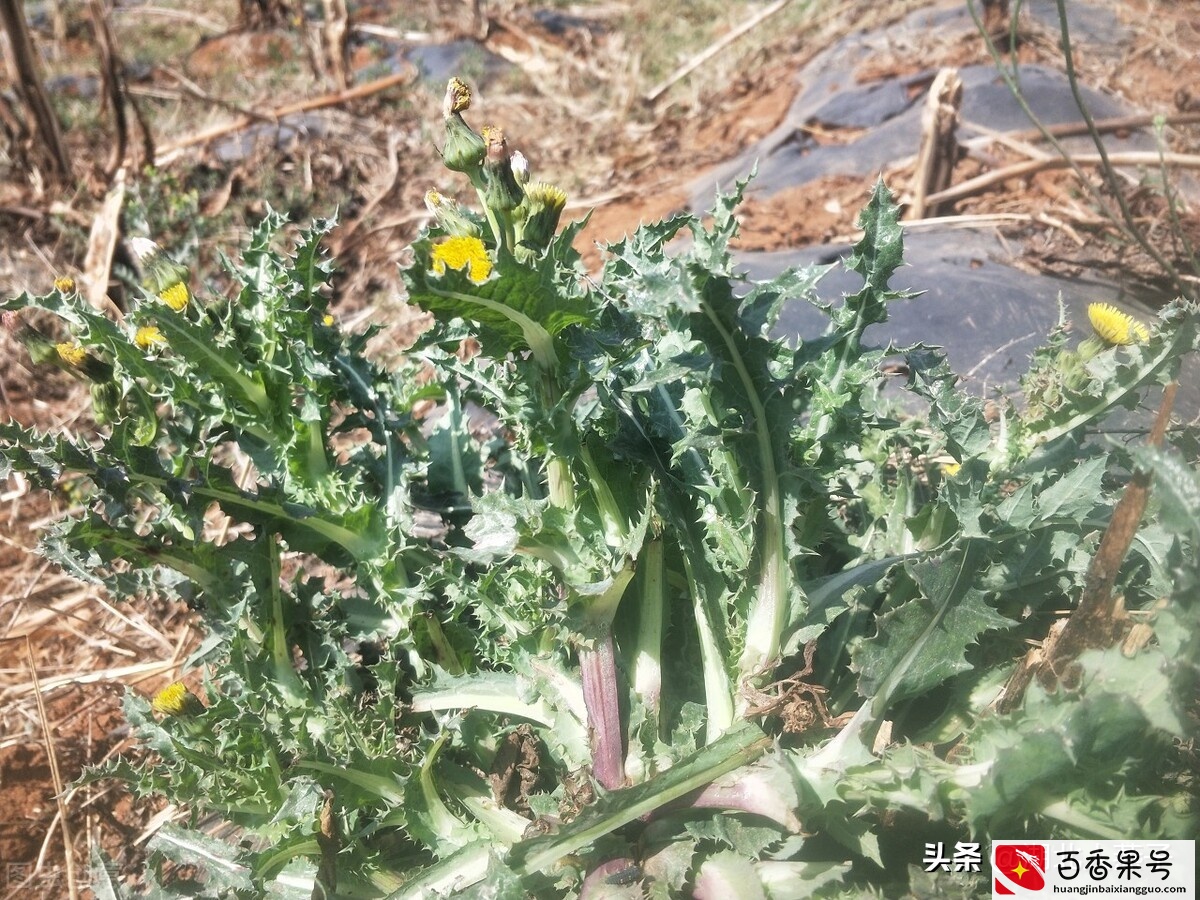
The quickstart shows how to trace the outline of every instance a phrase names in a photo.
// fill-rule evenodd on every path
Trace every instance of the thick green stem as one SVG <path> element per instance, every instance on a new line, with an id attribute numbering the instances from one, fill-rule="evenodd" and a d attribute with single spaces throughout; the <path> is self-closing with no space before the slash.
<path id="1" fill-rule="evenodd" d="M 546 468 L 550 502 L 554 507 L 571 510 L 576 506 L 575 487 L 569 459 L 557 452 L 556 445 L 562 441 L 551 438 Z M 535 358 L 539 364 L 539 383 L 543 402 L 547 410 L 554 411 L 561 398 L 561 392 L 556 379 L 555 364 L 556 356 L 551 352 L 544 358 L 535 354 Z"/>
<path id="2" fill-rule="evenodd" d="M 698 583 L 696 573 L 690 560 L 685 553 L 683 562 L 689 585 L 700 648 L 707 713 L 706 728 L 706 743 L 712 743 L 731 727 L 734 717 L 732 690 L 724 659 L 718 643 L 715 630 L 704 601 L 705 592 Z"/>
<path id="3" fill-rule="evenodd" d="M 508 858 L 510 866 L 520 874 L 529 874 L 546 869 L 564 857 L 637 820 L 730 772 L 755 760 L 768 750 L 772 742 L 755 724 L 745 722 L 723 736 L 721 740 L 698 751 L 690 758 L 644 783 L 628 789 L 612 802 L 584 813 L 553 835 L 529 839 L 518 844 Z"/>
<path id="4" fill-rule="evenodd" d="M 568 459 L 558 456 L 550 456 L 547 460 L 547 477 L 549 489 L 549 498 L 552 505 L 559 508 L 572 509 L 575 503 L 575 490 Z"/>
<path id="5" fill-rule="evenodd" d="M 647 714 L 657 719 L 659 714 L 662 684 L 662 639 L 664 608 L 664 552 L 661 540 L 652 540 L 645 544 L 639 560 L 640 588 L 638 599 L 638 627 L 634 649 L 633 670 L 633 684 L 635 692 L 645 706 Z"/>
<path id="6" fill-rule="evenodd" d="M 708 319 L 725 344 L 749 403 L 758 450 L 762 482 L 759 515 L 762 551 L 757 589 L 751 602 L 747 622 L 745 645 L 739 664 L 739 671 L 743 681 L 756 677 L 774 661 L 778 655 L 790 581 L 784 543 L 782 497 L 767 416 L 756 386 L 731 335 L 710 305 L 706 303 L 704 307 Z"/>
<path id="7" fill-rule="evenodd" d="M 284 616 L 279 580 L 280 570 L 279 547 L 271 536 L 266 536 L 269 560 L 268 587 L 271 604 L 270 653 L 277 683 L 283 690 L 285 695 L 297 704 L 303 704 L 305 692 L 304 686 L 292 665 L 292 656 L 287 638 L 287 622 Z"/>
<path id="8" fill-rule="evenodd" d="M 506 242 L 506 233 L 496 215 L 495 211 L 488 205 L 485 193 L 481 182 L 476 185 L 477 195 L 495 241 L 498 253 L 503 253 L 508 249 Z"/>
<path id="9" fill-rule="evenodd" d="M 318 420 L 304 423 L 307 434 L 307 441 L 305 461 L 307 466 L 305 474 L 310 483 L 317 483 L 326 477 L 329 472 L 329 468 L 325 445 L 323 424 Z"/>
<path id="10" fill-rule="evenodd" d="M 580 455 L 588 475 L 588 486 L 595 499 L 604 523 L 606 541 L 610 547 L 618 547 L 624 544 L 629 532 L 625 520 L 617 503 L 587 444 L 581 443 Z"/>

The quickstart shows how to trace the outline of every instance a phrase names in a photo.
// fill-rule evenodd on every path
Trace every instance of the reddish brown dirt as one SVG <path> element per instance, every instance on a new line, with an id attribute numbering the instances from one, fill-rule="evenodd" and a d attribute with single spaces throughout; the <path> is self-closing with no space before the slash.
<path id="1" fill-rule="evenodd" d="M 858 177 L 830 176 L 799 187 L 788 188 L 766 199 L 750 198 L 742 205 L 740 218 L 741 228 L 736 246 L 745 250 L 770 250 L 831 242 L 840 237 L 844 239 L 853 232 L 855 217 L 866 201 L 872 184 Z"/>
<path id="2" fill-rule="evenodd" d="M 593 269 L 600 258 L 591 242 L 616 239 L 640 223 L 679 210 L 689 189 L 708 168 L 767 133 L 781 121 L 798 87 L 792 74 L 812 49 L 796 48 L 785 66 L 772 65 L 707 99 L 708 117 L 685 122 L 665 121 L 657 138 L 626 158 L 629 169 L 656 174 L 597 207 L 578 245 Z M 1057 170 L 999 183 L 938 214 L 1020 212 L 1041 220 L 1025 264 L 1066 275 L 1087 265 L 1137 272 L 1150 282 L 1159 268 L 1143 251 L 1114 238 L 1114 230 L 1087 202 L 1072 172 Z M 1200 73 L 1200 57 L 1187 51 L 1198 39 L 1200 27 L 1176 10 L 1143 1 L 1115 6 L 1118 14 L 1139 37 L 1119 65 L 1081 43 L 1076 46 L 1077 66 L 1085 83 L 1120 94 L 1139 107 L 1164 114 L 1200 108 Z M 847 240 L 854 235 L 854 219 L 865 200 L 869 186 L 858 179 L 833 176 L 790 188 L 766 200 L 748 199 L 741 209 L 741 232 L 736 246 L 751 251 Z M 977 38 L 928 34 L 918 46 L 901 46 L 863 62 L 854 75 L 859 82 L 911 75 L 937 67 L 988 63 L 987 51 Z M 1022 28 L 1019 61 L 1062 67 L 1056 45 L 1043 27 Z M 964 158 L 955 166 L 954 184 L 1003 164 L 1021 161 L 1025 158 L 993 145 L 979 158 Z M 1140 221 L 1167 242 L 1164 206 L 1144 197 Z M 1172 132 L 1174 150 L 1195 153 L 1200 147 L 1200 128 L 1192 126 Z M 858 136 L 854 129 L 826 130 L 815 124 L 810 134 L 821 144 L 841 144 Z M 884 173 L 886 180 L 902 195 L 912 175 L 912 164 L 901 164 Z M 1200 215 L 1181 213 L 1184 232 L 1200 229 Z"/>
<path id="3" fill-rule="evenodd" d="M 97 764 L 126 744 L 127 730 L 121 710 L 121 674 L 105 677 L 104 670 L 161 656 L 163 648 L 145 646 L 144 636 L 132 635 L 120 618 L 95 605 L 96 595 L 60 575 L 33 553 L 43 524 L 64 513 L 65 501 L 10 478 L 0 505 L 0 714 L 0 900 L 68 896 L 65 844 L 47 748 L 47 730 L 62 784 L 68 788 L 87 766 Z M 127 872 L 140 865 L 141 848 L 134 840 L 162 803 L 135 802 L 121 786 L 109 783 L 66 795 L 75 885 L 87 884 L 89 846 L 98 845 Z M 85 418 L 71 420 L 74 412 L 87 408 L 86 389 L 59 369 L 32 371 L 25 350 L 4 330 L 0 334 L 0 419 L 48 429 L 89 427 Z M 45 709 L 45 718 L 40 714 L 34 671 Z M 76 678 L 99 677 L 98 681 L 80 682 Z M 161 686 L 162 674 L 150 687 Z"/>
<path id="4" fill-rule="evenodd" d="M 0 859 L 6 862 L 0 873 L 0 897 L 67 896 L 66 873 L 60 849 L 63 838 L 42 725 L 39 720 L 26 723 L 24 733 L 7 736 L 0 751 Z M 81 774 L 85 766 L 97 764 L 124 741 L 126 729 L 120 707 L 120 687 L 110 684 L 73 685 L 54 691 L 45 699 L 60 780 L 67 785 Z M 126 793 L 117 788 L 99 786 L 76 793 L 69 805 L 68 823 L 73 830 L 73 843 L 97 837 L 102 847 L 118 862 L 128 867 L 137 853 L 133 843 L 139 830 L 136 823 L 152 810 L 144 806 L 135 812 Z M 43 853 L 52 861 L 39 871 L 36 864 Z M 76 884 L 87 883 L 87 871 L 76 871 Z M 77 866 L 87 858 L 76 854 Z"/>

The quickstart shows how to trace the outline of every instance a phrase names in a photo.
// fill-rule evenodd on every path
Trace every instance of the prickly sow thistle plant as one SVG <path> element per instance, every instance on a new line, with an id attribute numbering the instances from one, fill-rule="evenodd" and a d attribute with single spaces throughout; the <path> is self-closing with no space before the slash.
<path id="1" fill-rule="evenodd" d="M 121 598 L 155 593 L 188 601 L 207 629 L 188 666 L 200 670 L 200 697 L 175 684 L 149 702 L 130 692 L 125 711 L 149 756 L 111 762 L 87 777 L 119 777 L 192 813 L 152 838 L 147 878 L 185 896 L 524 897 L 829 896 L 955 890 L 915 871 L 928 828 L 954 842 L 998 835 L 1183 837 L 1195 830 L 1195 794 L 1183 747 L 1185 685 L 1195 676 L 1200 482 L 1177 451 L 1114 447 L 1094 437 L 1106 415 L 1169 381 L 1198 343 L 1195 308 L 1175 303 L 1137 344 L 1099 347 L 1085 361 L 1059 330 L 1035 359 L 1020 402 L 1000 401 L 995 415 L 959 390 L 941 355 L 924 347 L 900 349 L 926 415 L 906 417 L 878 399 L 882 350 L 863 338 L 893 302 L 920 302 L 887 286 L 903 255 L 896 208 L 881 184 L 859 219 L 864 235 L 847 262 L 863 288 L 826 309 L 829 329 L 793 344 L 771 336 L 784 302 L 815 302 L 819 267 L 752 284 L 737 276 L 729 250 L 740 189 L 717 200 L 709 226 L 689 214 L 644 227 L 609 248 L 603 271 L 588 276 L 572 246 L 584 224 L 557 229 L 566 195 L 536 180 L 499 130 L 473 131 L 467 85 L 452 79 L 445 98 L 443 160 L 476 188 L 480 212 L 430 190 L 431 220 L 403 273 L 410 298 L 436 319 L 405 362 L 387 371 L 363 355 L 369 334 L 344 334 L 328 314 L 322 221 L 301 232 L 289 253 L 274 248 L 283 221 L 271 214 L 227 272 L 234 288 L 220 296 L 161 266 L 121 327 L 63 291 L 7 301 L 6 322 L 43 364 L 71 366 L 22 319 L 34 307 L 58 317 L 62 339 L 109 366 L 118 397 L 110 422 L 91 440 L 0 425 L 5 463 L 51 489 L 68 475 L 91 484 L 89 510 L 48 535 L 46 553 Z M 1134 651 L 1103 641 L 1072 660 L 1071 690 L 1036 681 L 1013 701 L 1005 686 L 1024 650 L 1081 596 L 1097 542 L 1132 465 L 1155 472 L 1160 515 L 1147 517 L 1117 578 L 1128 615 L 1153 634 Z M 210 814 L 235 828 L 227 842 L 197 827 Z M 197 878 L 173 884 L 168 863 L 186 864 Z M 190 299 L 177 310 L 163 295 L 180 284 Z M 219 534 L 208 525 L 214 507 L 234 523 Z"/>

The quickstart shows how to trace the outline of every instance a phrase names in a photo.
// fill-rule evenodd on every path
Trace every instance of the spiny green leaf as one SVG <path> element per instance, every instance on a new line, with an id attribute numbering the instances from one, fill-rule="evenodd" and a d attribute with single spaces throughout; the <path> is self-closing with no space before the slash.
<path id="1" fill-rule="evenodd" d="M 206 882 L 209 888 L 225 890 L 249 890 L 252 886 L 249 870 L 239 862 L 239 853 L 237 849 L 217 839 L 197 831 L 167 824 L 161 827 L 150 839 L 147 845 L 148 852 L 160 854 L 181 865 L 198 867 L 207 877 Z"/>
<path id="2" fill-rule="evenodd" d="M 860 672 L 859 689 L 863 697 L 872 698 L 874 716 L 884 717 L 884 710 L 904 699 L 919 695 L 969 667 L 963 653 L 984 631 L 1009 626 L 1011 621 L 994 610 L 973 584 L 987 551 L 982 541 L 973 541 L 940 557 L 906 565 L 908 571 L 921 590 L 921 595 L 877 619 L 877 634 L 864 642 L 853 655 Z"/>
<path id="3" fill-rule="evenodd" d="M 1135 458 L 1139 466 L 1155 474 L 1152 491 L 1160 499 L 1165 524 L 1177 533 L 1190 536 L 1193 547 L 1200 546 L 1200 475 L 1188 465 L 1179 453 L 1150 446 L 1144 446 L 1135 451 Z"/>
<path id="4" fill-rule="evenodd" d="M 567 292 L 556 285 L 553 268 L 544 259 L 531 267 L 505 254 L 495 262 L 490 276 L 481 283 L 473 281 L 467 269 L 459 270 L 446 267 L 444 274 L 434 273 L 431 255 L 434 242 L 426 238 L 414 244 L 415 263 L 402 270 L 410 300 L 446 321 L 459 318 L 478 324 L 486 352 L 499 358 L 517 350 L 529 348 L 545 362 L 545 356 L 556 357 L 558 351 L 552 339 L 568 326 L 591 321 L 592 315 L 587 299 L 579 291 Z"/>

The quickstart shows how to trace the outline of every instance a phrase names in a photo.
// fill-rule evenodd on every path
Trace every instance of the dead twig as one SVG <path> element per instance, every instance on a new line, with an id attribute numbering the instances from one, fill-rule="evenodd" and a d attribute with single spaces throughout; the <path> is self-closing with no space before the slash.
<path id="1" fill-rule="evenodd" d="M 926 197 L 926 202 L 939 204 L 959 200 L 982 192 L 993 186 L 1013 178 L 1021 178 L 1047 170 L 1069 168 L 1073 165 L 1096 167 L 1105 165 L 1106 161 L 1097 154 L 1073 154 L 1070 159 L 1055 157 L 1022 161 L 978 176 Z M 1113 166 L 1157 165 L 1163 163 L 1169 166 L 1200 169 L 1200 154 L 1160 153 L 1148 151 L 1131 151 L 1129 152 L 1108 154 L 1107 163 Z"/>
<path id="2" fill-rule="evenodd" d="M 185 22 L 215 34 L 223 34 L 229 31 L 230 27 L 229 23 L 207 18 L 193 11 L 182 9 L 172 9 L 161 7 L 139 5 L 127 7 L 115 7 L 113 13 L 124 15 L 134 15 L 140 18 L 151 16 L 172 19 Z"/>
<path id="3" fill-rule="evenodd" d="M 344 104 L 415 80 L 415 70 L 409 68 L 406 72 L 397 73 L 341 91 L 327 93 L 317 97 L 282 105 L 256 116 L 244 115 L 235 121 L 221 124 L 182 138 L 160 149 L 154 165 L 161 167 L 169 164 L 185 150 L 243 130 L 258 121 L 278 121 L 290 115 Z"/>
<path id="4" fill-rule="evenodd" d="M 1169 126 L 1187 125 L 1200 123 L 1200 111 L 1179 113 L 1171 115 L 1141 114 L 1107 118 L 1095 120 L 1096 130 L 1100 133 L 1111 133 L 1137 129 L 1154 125 L 1161 119 L 1164 125 Z M 1070 137 L 1088 134 L 1089 130 L 1085 122 L 1069 122 L 1045 127 L 1046 132 L 1055 137 Z M 1045 139 L 1043 133 L 1035 128 L 1018 131 L 1003 132 L 1004 136 L 1012 140 L 1022 142 L 1034 142 Z M 970 122 L 963 122 L 963 128 L 977 130 L 988 134 L 983 127 Z"/>
<path id="5" fill-rule="evenodd" d="M 1148 472 L 1135 471 L 1115 509 L 1085 576 L 1084 587 L 1077 605 L 1069 617 L 1054 623 L 1041 647 L 1029 652 L 1011 676 L 996 704 L 1000 713 L 1010 712 L 1020 703 L 1029 685 L 1036 676 L 1048 691 L 1061 682 L 1070 688 L 1078 676 L 1074 662 L 1085 649 L 1109 647 L 1119 638 L 1118 603 L 1113 594 L 1117 576 L 1136 534 L 1149 497 L 1151 476 Z M 1179 382 L 1173 381 L 1165 387 L 1161 404 L 1149 437 L 1150 446 L 1162 446 Z"/>
<path id="6" fill-rule="evenodd" d="M 114 253 L 120 234 L 120 217 L 126 193 L 126 179 L 125 168 L 117 170 L 111 187 L 91 226 L 84 266 L 84 294 L 89 304 L 95 309 L 116 308 L 107 297 Z"/>
<path id="7" fill-rule="evenodd" d="M 69 895 L 72 900 L 78 900 L 78 889 L 76 883 L 72 839 L 64 795 L 64 790 L 51 732 L 49 719 L 37 673 L 36 662 L 31 641 L 26 634 L 25 644 L 34 692 L 45 741 L 50 772 L 54 788 L 60 827 L 64 844 L 64 854 Z"/>
<path id="8" fill-rule="evenodd" d="M 97 49 L 101 83 L 102 109 L 108 107 L 113 117 L 114 142 L 108 160 L 103 170 L 105 178 L 111 181 L 114 175 L 125 166 L 130 137 L 130 128 L 127 112 L 131 110 L 141 137 L 140 147 L 143 163 L 149 163 L 154 157 L 154 143 L 152 133 L 140 107 L 128 88 L 125 75 L 125 66 L 118 54 L 109 24 L 110 9 L 103 0 L 89 0 L 89 13 Z"/>
<path id="9" fill-rule="evenodd" d="M 642 97 L 645 103 L 653 103 L 672 86 L 719 53 L 735 41 L 780 11 L 789 4 L 791 0 L 776 0 L 702 51 L 694 56 L 662 82 L 655 86 Z"/>
<path id="10" fill-rule="evenodd" d="M 178 71 L 166 65 L 158 65 L 155 69 L 170 78 L 178 84 L 183 95 L 187 95 L 203 102 L 259 121 L 268 122 L 274 121 L 269 115 L 258 112 L 241 104 L 211 95 L 193 81 Z M 136 93 L 148 93 L 145 89 L 139 88 Z M 164 96 L 160 90 L 158 96 Z"/>
<path id="11" fill-rule="evenodd" d="M 324 22 L 321 29 L 321 39 L 323 62 L 337 89 L 345 91 L 350 83 L 349 69 L 347 63 L 350 17 L 345 0 L 322 0 L 324 9 Z"/>
<path id="12" fill-rule="evenodd" d="M 930 88 L 922 115 L 922 131 L 916 167 L 912 183 L 912 198 L 905 215 L 906 219 L 918 220 L 926 217 L 927 212 L 937 213 L 937 205 L 928 202 L 928 197 L 950 186 L 953 169 L 959 154 L 959 147 L 955 136 L 963 93 L 963 85 L 956 69 L 946 68 L 939 72 Z"/>
<path id="13" fill-rule="evenodd" d="M 38 57 L 33 45 L 24 11 L 24 3 L 2 2 L 0 6 L 0 21 L 9 38 L 8 66 L 14 89 L 27 116 L 31 120 L 49 169 L 55 178 L 63 182 L 69 181 L 72 171 L 58 119 L 51 104 L 38 68 Z"/>

